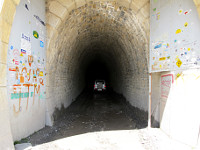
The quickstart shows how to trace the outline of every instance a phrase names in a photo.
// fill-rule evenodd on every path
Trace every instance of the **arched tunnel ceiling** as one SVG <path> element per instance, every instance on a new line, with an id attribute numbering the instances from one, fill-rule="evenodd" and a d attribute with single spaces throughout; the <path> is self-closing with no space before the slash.
<path id="1" fill-rule="evenodd" d="M 107 49 L 107 45 L 115 47 L 112 51 L 114 54 L 119 48 L 121 52 L 122 51 L 126 50 L 126 55 L 136 56 L 129 59 L 133 59 L 133 64 L 136 66 L 139 58 L 141 62 L 142 55 L 145 61 L 142 63 L 146 64 L 145 59 L 149 57 L 145 51 L 148 46 L 148 41 L 147 43 L 148 38 L 144 28 L 142 27 L 132 10 L 122 6 L 118 6 L 117 2 L 94 2 L 90 1 L 90 2 L 79 8 L 71 11 L 68 16 L 63 22 L 58 29 L 58 38 L 56 39 L 55 46 L 56 49 L 67 49 L 67 45 L 74 49 L 72 52 L 78 59 L 78 55 L 82 52 L 80 50 L 87 49 L 84 47 L 91 47 L 92 44 L 95 43 L 94 45 L 99 45 L 97 43 L 101 43 L 101 47 L 104 47 L 104 49 Z M 67 53 L 71 51 L 69 49 L 62 52 Z M 51 7 L 51 3 L 55 3 L 55 1 L 49 1 Z M 78 52 L 74 52 L 75 49 Z M 51 49 L 53 47 L 48 47 Z M 56 56 L 52 55 L 54 58 Z M 65 56 L 66 54 L 61 55 Z"/>
<path id="2" fill-rule="evenodd" d="M 52 90 L 52 87 L 58 89 L 59 93 L 70 91 L 73 95 L 69 96 L 75 98 L 75 95 L 80 92 L 83 87 L 83 75 L 85 70 L 94 57 L 103 59 L 107 66 L 111 71 L 113 86 L 115 86 L 117 91 L 126 95 L 131 90 L 127 84 L 131 82 L 135 82 L 137 83 L 131 86 L 137 86 L 139 79 L 147 81 L 148 63 L 148 58 L 149 22 L 149 12 L 144 12 L 149 10 L 149 0 L 144 0 L 140 1 L 136 0 L 130 1 L 128 6 L 119 2 L 111 1 L 93 1 L 83 2 L 81 6 L 77 7 L 79 1 L 71 1 L 71 3 L 66 3 L 70 1 L 58 0 L 47 0 L 46 2 L 48 38 L 47 57 L 47 71 L 48 77 L 47 82 L 47 86 L 52 93 L 57 92 Z M 68 97 L 65 93 L 63 97 Z"/>

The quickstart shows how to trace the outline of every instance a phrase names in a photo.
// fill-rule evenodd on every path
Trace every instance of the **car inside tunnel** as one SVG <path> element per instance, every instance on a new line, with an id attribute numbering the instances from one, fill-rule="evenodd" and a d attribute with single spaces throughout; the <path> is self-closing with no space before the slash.
<path id="1" fill-rule="evenodd" d="M 104 63 L 102 56 L 103 57 L 104 56 L 97 55 L 95 56 L 94 56 L 93 60 L 91 60 L 86 68 L 84 77 L 85 79 L 85 85 L 86 85 L 85 87 L 86 89 L 91 91 L 91 93 L 94 89 L 95 80 L 104 80 L 106 83 L 107 89 L 108 91 L 108 85 L 110 86 L 109 88 L 111 88 L 110 78 L 110 74 L 111 72 L 109 70 L 108 66 L 105 61 Z"/>

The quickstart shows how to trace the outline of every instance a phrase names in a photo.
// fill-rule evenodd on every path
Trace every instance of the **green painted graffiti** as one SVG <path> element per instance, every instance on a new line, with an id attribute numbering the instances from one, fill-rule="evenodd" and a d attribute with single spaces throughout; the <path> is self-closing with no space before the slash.
<path id="1" fill-rule="evenodd" d="M 41 92 L 40 95 L 40 99 L 45 99 L 45 95 L 44 92 Z"/>
<path id="2" fill-rule="evenodd" d="M 30 93 L 32 94 L 30 94 L 27 92 L 25 93 L 11 93 L 11 99 L 15 99 L 24 98 L 28 98 L 29 96 L 29 94 L 32 98 L 33 96 L 33 92 Z"/>

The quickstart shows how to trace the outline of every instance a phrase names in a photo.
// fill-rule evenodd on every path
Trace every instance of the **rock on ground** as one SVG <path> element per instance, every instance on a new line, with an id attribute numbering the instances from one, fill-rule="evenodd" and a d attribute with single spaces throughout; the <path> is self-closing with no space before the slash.
<path id="1" fill-rule="evenodd" d="M 22 144 L 16 144 L 15 146 L 15 150 L 31 150 L 32 146 L 31 143 L 24 143 Z"/>

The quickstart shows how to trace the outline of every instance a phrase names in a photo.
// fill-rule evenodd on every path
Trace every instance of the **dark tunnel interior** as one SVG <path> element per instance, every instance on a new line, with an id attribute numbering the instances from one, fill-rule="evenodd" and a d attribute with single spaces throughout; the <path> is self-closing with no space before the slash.
<path id="1" fill-rule="evenodd" d="M 100 56 L 98 58 L 98 56 L 94 58 L 88 65 L 87 67 L 86 65 L 85 76 L 84 74 L 85 80 L 85 86 L 86 84 L 85 88 L 91 91 L 93 90 L 95 80 L 105 80 L 107 88 L 110 82 L 110 72 L 108 67 L 106 63 L 102 60 Z"/>
<path id="2" fill-rule="evenodd" d="M 74 74 L 75 79 L 79 79 L 78 83 L 77 81 L 78 86 L 82 87 L 81 91 L 85 91 L 86 90 L 90 92 L 94 92 L 94 86 L 95 80 L 105 80 L 106 84 L 106 90 L 103 92 L 113 91 L 120 82 L 120 77 L 123 71 L 119 61 L 117 60 L 122 56 L 118 56 L 120 55 L 113 53 L 116 51 L 116 47 L 114 47 L 111 43 L 110 45 L 106 45 L 104 41 L 100 41 L 96 42 L 93 42 L 89 43 L 87 47 L 84 50 L 80 50 L 81 48 L 78 50 L 83 52 L 79 53 L 79 57 L 75 60 L 77 65 L 76 70 Z"/>
<path id="3" fill-rule="evenodd" d="M 81 9 L 77 9 L 71 12 L 69 15 L 59 27 L 57 33 L 49 43 L 49 47 L 47 55 L 48 60 L 47 69 L 48 67 L 47 88 L 49 101 L 48 105 L 50 114 L 52 114 L 55 110 L 54 106 L 61 108 L 62 104 L 66 108 L 71 105 L 71 103 L 75 101 L 79 95 L 88 89 L 93 92 L 94 90 L 94 82 L 99 79 L 106 81 L 106 91 L 112 90 L 108 93 L 114 92 L 124 96 L 130 104 L 143 110 L 147 110 L 146 100 L 148 97 L 148 66 L 147 62 L 148 58 L 148 39 L 145 28 L 143 26 L 132 11 L 124 7 L 120 7 L 116 4 L 108 3 L 91 2 L 91 4 L 83 6 Z M 109 10 L 113 15 L 107 15 Z"/>

